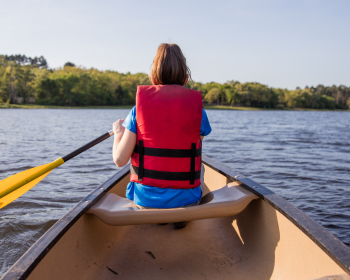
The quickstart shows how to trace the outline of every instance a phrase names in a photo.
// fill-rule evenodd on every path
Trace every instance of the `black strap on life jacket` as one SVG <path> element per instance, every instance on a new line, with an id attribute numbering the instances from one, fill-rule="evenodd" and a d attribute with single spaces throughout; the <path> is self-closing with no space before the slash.
<path id="1" fill-rule="evenodd" d="M 141 181 L 143 180 L 144 172 L 144 149 L 143 140 L 139 140 L 139 145 L 138 149 L 139 157 L 139 165 L 138 180 Z"/>
<path id="2" fill-rule="evenodd" d="M 186 181 L 191 179 L 191 172 L 169 172 L 152 170 L 148 169 L 144 169 L 143 172 L 143 176 L 148 178 L 162 180 L 182 181 Z M 135 175 L 139 175 L 139 171 L 140 171 L 139 167 L 137 167 L 131 164 L 130 168 L 130 172 Z M 194 172 L 194 178 L 195 180 L 200 179 L 201 171 L 199 170 Z"/>
<path id="3" fill-rule="evenodd" d="M 190 184 L 193 185 L 195 180 L 195 165 L 196 149 L 196 145 L 197 144 L 193 143 L 191 145 L 191 163 L 190 180 Z"/>
<path id="4" fill-rule="evenodd" d="M 136 153 L 140 154 L 140 147 L 142 151 L 141 144 L 143 148 L 143 154 L 147 156 L 165 157 L 184 158 L 188 157 L 192 157 L 192 145 L 194 145 L 195 153 L 195 157 L 201 156 L 202 148 L 196 149 L 196 146 L 193 142 L 191 145 L 191 149 L 170 149 L 154 148 L 144 147 L 143 144 L 143 140 L 139 140 L 139 145 L 136 145 L 133 152 Z"/>
<path id="5" fill-rule="evenodd" d="M 139 167 L 134 166 L 130 164 L 130 172 L 135 175 L 138 175 L 138 181 L 142 181 L 144 177 L 155 179 L 164 180 L 181 181 L 185 181 L 189 180 L 192 185 L 194 184 L 195 180 L 200 179 L 201 171 L 195 171 L 195 158 L 199 156 L 201 157 L 202 149 L 196 149 L 196 144 L 194 143 L 191 144 L 191 149 L 170 149 L 156 148 L 144 147 L 143 140 L 139 140 L 139 145 L 136 145 L 133 152 L 139 154 Z M 144 155 L 149 156 L 161 157 L 182 158 L 191 158 L 190 172 L 169 172 L 152 170 L 144 168 Z"/>

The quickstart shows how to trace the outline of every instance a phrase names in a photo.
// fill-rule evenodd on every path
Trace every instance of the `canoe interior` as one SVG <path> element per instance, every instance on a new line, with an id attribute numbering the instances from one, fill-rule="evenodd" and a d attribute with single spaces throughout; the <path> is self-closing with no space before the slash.
<path id="1" fill-rule="evenodd" d="M 184 229 L 175 230 L 172 225 L 151 225 L 110 226 L 105 224 L 92 214 L 84 214 L 70 228 L 36 266 L 27 279 L 189 279 L 316 279 L 335 274 L 348 280 L 347 273 L 313 241 L 280 212 L 260 198 L 251 202 L 243 212 L 235 216 L 222 218 L 192 221 Z M 205 189 L 204 194 L 222 187 L 232 180 L 205 164 Z M 125 175 L 109 192 L 125 197 L 125 190 L 130 178 Z"/>

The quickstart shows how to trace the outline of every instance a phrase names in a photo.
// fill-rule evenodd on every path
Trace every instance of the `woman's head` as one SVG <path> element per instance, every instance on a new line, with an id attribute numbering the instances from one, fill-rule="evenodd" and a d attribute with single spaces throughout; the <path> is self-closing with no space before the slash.
<path id="1" fill-rule="evenodd" d="M 190 70 L 186 64 L 186 60 L 179 46 L 175 44 L 161 44 L 158 48 L 155 58 L 154 58 L 151 72 L 150 77 L 151 82 L 155 85 L 161 85 L 172 84 L 185 85 L 191 76 Z"/>

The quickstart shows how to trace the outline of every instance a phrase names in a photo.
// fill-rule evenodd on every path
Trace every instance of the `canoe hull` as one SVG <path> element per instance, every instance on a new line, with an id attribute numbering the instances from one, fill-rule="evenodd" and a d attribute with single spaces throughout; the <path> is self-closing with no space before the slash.
<path id="1" fill-rule="evenodd" d="M 153 225 L 109 226 L 93 215 L 85 212 L 108 191 L 124 197 L 126 185 L 129 181 L 127 167 L 121 170 L 87 197 L 61 219 L 43 236 L 29 250 L 1 279 L 116 279 L 201 279 L 315 279 L 331 275 L 342 275 L 347 278 L 349 274 L 350 250 L 341 242 L 302 212 L 277 195 L 253 181 L 219 164 L 204 156 L 205 172 L 205 188 L 204 195 L 234 181 L 241 186 L 259 196 L 260 199 L 252 201 L 243 212 L 235 216 L 194 221 L 190 222 L 186 228 L 177 231 L 170 225 Z"/>

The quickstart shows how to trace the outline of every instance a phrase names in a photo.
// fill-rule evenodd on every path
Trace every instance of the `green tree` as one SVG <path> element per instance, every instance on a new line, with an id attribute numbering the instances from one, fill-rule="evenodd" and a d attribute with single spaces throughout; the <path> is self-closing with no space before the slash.
<path id="1" fill-rule="evenodd" d="M 227 104 L 232 105 L 234 105 L 236 103 L 240 103 L 240 97 L 238 93 L 233 89 L 231 88 L 229 88 L 224 90 L 226 96 L 225 97 Z"/>
<path id="2" fill-rule="evenodd" d="M 114 71 L 100 71 L 94 68 L 88 69 L 75 66 L 72 62 L 67 62 L 64 67 L 56 69 L 48 69 L 46 60 L 43 56 L 31 58 L 24 55 L 0 55 L 0 102 L 14 102 L 21 96 L 26 103 L 34 93 L 37 104 L 63 105 L 68 106 L 100 105 L 135 104 L 135 97 L 138 85 L 150 84 L 148 75 L 144 73 L 133 74 L 129 72 L 125 74 Z M 201 91 L 203 100 L 211 104 L 215 103 L 224 105 L 249 106 L 265 108 L 299 108 L 332 109 L 344 109 L 350 107 L 350 88 L 343 85 L 338 86 L 334 85 L 330 86 L 319 85 L 292 90 L 272 88 L 256 82 L 242 83 L 232 80 L 222 84 L 214 82 L 206 83 L 191 82 L 186 87 Z"/>
<path id="3" fill-rule="evenodd" d="M 34 96 L 34 86 L 35 74 L 33 73 L 32 72 L 30 67 L 26 66 L 25 66 L 18 69 L 18 77 L 15 84 L 16 91 L 16 95 L 19 97 L 23 97 L 25 103 L 29 102 L 29 98 Z"/>
<path id="4" fill-rule="evenodd" d="M 12 103 L 15 101 L 16 95 L 16 80 L 19 78 L 20 74 L 20 70 L 21 70 L 18 65 L 13 62 L 11 62 L 7 64 L 2 72 L 3 72 L 0 82 L 0 95 L 3 102 L 7 102 Z"/>
<path id="5" fill-rule="evenodd" d="M 124 94 L 122 87 L 119 85 L 115 90 L 115 97 L 116 95 L 117 104 L 121 105 L 123 104 L 123 100 Z"/>
<path id="6" fill-rule="evenodd" d="M 64 67 L 68 66 L 69 67 L 75 67 L 75 64 L 70 62 L 66 62 L 64 65 Z"/>
<path id="7" fill-rule="evenodd" d="M 208 104 L 217 103 L 219 102 L 220 92 L 221 91 L 217 88 L 213 88 L 209 90 L 209 92 L 205 95 L 204 99 Z"/>

